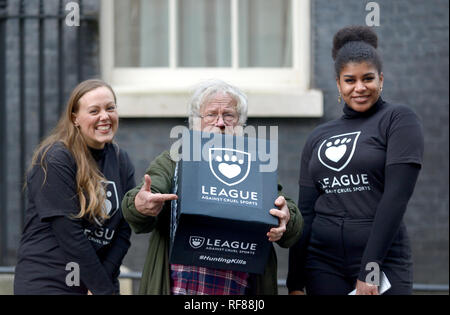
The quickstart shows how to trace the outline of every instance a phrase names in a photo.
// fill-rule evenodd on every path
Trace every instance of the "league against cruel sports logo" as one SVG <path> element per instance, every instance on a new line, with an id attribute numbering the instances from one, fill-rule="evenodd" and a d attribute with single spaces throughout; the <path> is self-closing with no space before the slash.
<path id="1" fill-rule="evenodd" d="M 356 144 L 361 133 L 360 131 L 356 132 L 348 133 L 330 137 L 323 141 L 320 146 L 318 152 L 318 158 L 321 163 L 328 168 L 338 172 L 344 169 L 348 164 L 352 158 L 356 148 Z"/>
<path id="2" fill-rule="evenodd" d="M 108 216 L 112 217 L 119 209 L 119 200 L 116 186 L 114 181 L 102 181 L 103 185 L 105 189 L 106 197 L 105 202 L 103 206 L 103 210 Z"/>
<path id="3" fill-rule="evenodd" d="M 217 179 L 228 186 L 232 186 L 240 183 L 246 179 L 250 171 L 251 158 L 251 154 L 243 151 L 223 148 L 209 148 L 209 162 L 210 170 Z"/>
<path id="4" fill-rule="evenodd" d="M 189 241 L 190 246 L 195 249 L 197 249 L 203 246 L 204 242 L 205 242 L 205 238 L 204 237 L 196 236 L 190 236 Z"/>

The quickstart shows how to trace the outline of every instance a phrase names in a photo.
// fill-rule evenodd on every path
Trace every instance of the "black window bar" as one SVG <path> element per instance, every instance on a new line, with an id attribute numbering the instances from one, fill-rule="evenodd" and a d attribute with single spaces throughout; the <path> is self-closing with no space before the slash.
<path id="1" fill-rule="evenodd" d="M 45 95 L 46 89 L 45 72 L 46 68 L 45 49 L 46 29 L 45 20 L 57 20 L 57 41 L 56 50 L 57 86 L 52 86 L 47 88 L 57 89 L 57 112 L 58 118 L 64 107 L 66 97 L 65 92 L 66 79 L 65 66 L 65 48 L 64 29 L 68 12 L 66 10 L 67 0 L 59 0 L 57 12 L 50 14 L 45 12 L 44 0 L 39 0 L 37 12 L 27 13 L 27 6 L 30 2 L 25 0 L 14 1 L 0 0 L 0 188 L 0 264 L 4 263 L 8 251 L 7 214 L 7 178 L 8 162 L 6 152 L 8 135 L 7 124 L 7 95 L 6 91 L 7 85 L 7 35 L 8 21 L 13 20 L 18 21 L 18 54 L 19 66 L 18 81 L 19 99 L 18 104 L 20 131 L 19 139 L 20 153 L 19 167 L 21 176 L 20 185 L 16 188 L 21 191 L 20 205 L 21 209 L 21 229 L 23 229 L 25 217 L 26 201 L 23 187 L 26 169 L 26 134 L 25 130 L 26 122 L 26 90 L 32 83 L 38 90 L 37 104 L 38 112 L 38 130 L 35 130 L 41 141 L 45 135 L 46 128 L 51 126 L 46 126 Z M 37 20 L 37 29 L 38 43 L 37 51 L 38 55 L 37 82 L 30 82 L 26 80 L 26 59 L 25 24 L 27 20 Z M 83 69 L 84 56 L 83 39 L 83 29 L 86 21 L 97 20 L 97 16 L 83 15 L 83 0 L 69 1 L 78 5 L 79 11 L 80 24 L 76 29 L 76 39 L 70 44 L 75 46 L 76 56 L 75 60 L 77 65 L 76 78 L 77 82 L 84 80 L 85 76 Z M 19 5 L 12 14 L 11 4 Z"/>
<path id="2" fill-rule="evenodd" d="M 6 24 L 5 19 L 7 7 L 7 0 L 0 0 L 0 264 L 3 263 L 4 257 L 6 257 L 6 241 L 7 237 L 6 230 L 6 160 L 6 154 L 4 149 L 6 146 L 6 48 Z"/>

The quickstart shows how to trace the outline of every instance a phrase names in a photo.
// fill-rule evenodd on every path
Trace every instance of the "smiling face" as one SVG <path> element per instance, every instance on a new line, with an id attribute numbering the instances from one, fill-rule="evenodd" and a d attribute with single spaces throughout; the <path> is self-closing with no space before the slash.
<path id="1" fill-rule="evenodd" d="M 79 99 L 77 112 L 73 113 L 73 123 L 78 127 L 88 146 L 97 149 L 102 149 L 106 143 L 111 142 L 113 139 L 118 127 L 118 116 L 114 96 L 110 90 L 106 87 L 102 86 L 86 93 Z"/>
<path id="2" fill-rule="evenodd" d="M 358 112 L 364 112 L 371 108 L 373 104 L 375 104 L 380 95 L 383 84 L 383 73 L 379 74 L 375 66 L 365 62 L 357 63 L 351 62 L 342 67 L 339 78 L 337 78 L 337 86 L 340 94 L 349 107 Z"/>

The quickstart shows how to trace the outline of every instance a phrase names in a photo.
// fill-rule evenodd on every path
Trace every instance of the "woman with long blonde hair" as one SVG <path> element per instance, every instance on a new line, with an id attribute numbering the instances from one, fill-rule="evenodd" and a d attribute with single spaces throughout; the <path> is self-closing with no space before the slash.
<path id="1" fill-rule="evenodd" d="M 66 109 L 52 133 L 42 141 L 35 151 L 27 175 L 28 203 L 25 225 L 18 253 L 18 262 L 16 267 L 14 289 L 15 294 L 119 294 L 118 278 L 120 265 L 130 245 L 129 241 L 131 230 L 122 217 L 121 202 L 124 193 L 134 186 L 134 168 L 127 154 L 112 142 L 118 127 L 118 117 L 115 93 L 109 85 L 101 80 L 92 79 L 79 83 L 71 93 Z"/>

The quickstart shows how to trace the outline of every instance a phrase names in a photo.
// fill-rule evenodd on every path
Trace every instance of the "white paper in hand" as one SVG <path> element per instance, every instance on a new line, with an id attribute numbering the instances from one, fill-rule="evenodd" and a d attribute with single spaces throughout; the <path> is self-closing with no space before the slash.
<path id="1" fill-rule="evenodd" d="M 379 293 L 380 295 L 384 293 L 391 288 L 391 286 L 390 282 L 387 277 L 383 271 L 381 271 L 380 284 L 379 289 Z M 356 293 L 356 289 L 355 289 L 348 294 L 349 295 L 355 295 Z"/>

